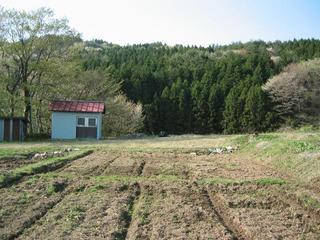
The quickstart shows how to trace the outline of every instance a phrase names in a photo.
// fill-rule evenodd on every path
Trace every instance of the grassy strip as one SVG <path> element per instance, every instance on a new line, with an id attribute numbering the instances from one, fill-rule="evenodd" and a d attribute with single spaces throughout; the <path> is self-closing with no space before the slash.
<path id="1" fill-rule="evenodd" d="M 99 188 L 104 189 L 103 184 L 105 183 L 118 182 L 127 183 L 131 183 L 141 181 L 150 181 L 169 182 L 186 182 L 187 180 L 177 177 L 179 176 L 171 175 L 164 175 L 146 176 L 126 175 L 101 175 L 99 176 L 91 177 L 92 180 L 96 182 L 96 186 L 93 189 L 94 191 L 97 186 L 98 190 Z"/>
<path id="2" fill-rule="evenodd" d="M 146 176 L 132 176 L 124 175 L 126 176 L 120 175 L 102 175 L 90 178 L 97 182 L 97 184 L 94 188 L 98 186 L 98 188 L 103 188 L 102 185 L 98 185 L 101 183 L 108 182 L 120 182 L 129 183 L 139 181 L 148 181 L 169 182 L 167 183 L 174 182 L 188 182 L 188 180 L 179 177 L 174 175 L 168 175 Z M 240 180 L 224 178 L 204 178 L 197 181 L 198 184 L 209 185 L 216 185 L 220 184 L 225 185 L 234 185 L 253 184 L 262 186 L 275 185 L 282 185 L 287 183 L 285 180 L 277 178 L 264 178 L 252 180 Z"/>
<path id="3" fill-rule="evenodd" d="M 223 178 L 210 178 L 208 179 L 202 179 L 198 181 L 199 184 L 214 185 L 222 184 L 225 185 L 237 185 L 250 184 L 254 184 L 263 186 L 274 185 L 281 185 L 286 183 L 286 181 L 282 179 L 274 178 L 264 178 L 252 180 L 238 180 Z"/>
<path id="4" fill-rule="evenodd" d="M 10 147 L 12 146 L 8 144 L 5 144 L 0 147 L 0 159 L 14 158 L 16 156 L 20 156 L 25 157 L 23 156 L 31 155 L 35 153 L 42 152 L 48 152 L 59 151 L 63 149 L 62 147 L 52 146 L 46 146 L 32 147 L 28 146 L 20 145 L 14 147 Z"/>
<path id="5" fill-rule="evenodd" d="M 319 168 L 320 166 L 319 160 L 320 144 L 319 145 L 320 137 L 320 132 L 303 132 L 291 131 L 293 132 L 279 133 L 274 133 L 254 135 L 241 135 L 234 139 L 234 144 L 240 145 L 240 150 L 238 153 L 239 158 L 253 158 L 262 162 L 267 165 L 273 166 L 274 168 L 283 172 L 289 173 L 296 177 L 300 182 L 305 183 L 311 181 L 311 180 L 320 176 Z"/>
<path id="6" fill-rule="evenodd" d="M 93 152 L 92 150 L 82 150 L 82 151 L 70 153 L 68 156 L 63 157 L 59 157 L 46 159 L 42 161 L 15 169 L 4 175 L 0 175 L 0 187 L 4 187 L 20 179 L 24 176 L 47 172 L 50 171 L 57 169 L 63 166 L 67 163 L 74 160 L 85 156 Z"/>

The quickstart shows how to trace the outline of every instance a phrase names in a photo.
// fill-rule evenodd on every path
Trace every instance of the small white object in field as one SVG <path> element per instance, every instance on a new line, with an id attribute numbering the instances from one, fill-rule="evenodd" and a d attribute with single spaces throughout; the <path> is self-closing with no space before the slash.
<path id="1" fill-rule="evenodd" d="M 231 146 L 227 146 L 226 148 L 227 152 L 233 152 L 234 150 L 235 149 Z"/>
<path id="2" fill-rule="evenodd" d="M 228 146 L 226 147 L 219 147 L 209 148 L 208 150 L 210 154 L 218 154 L 227 153 L 231 153 L 238 149 L 238 147 Z"/>
<path id="3" fill-rule="evenodd" d="M 58 157 L 60 157 L 64 155 L 62 151 L 54 151 L 53 154 L 53 156 Z"/>
<path id="4" fill-rule="evenodd" d="M 49 152 L 37 153 L 31 158 L 34 160 L 40 160 L 45 159 L 51 157 L 60 157 L 64 156 L 64 152 L 62 151 L 56 151 L 52 152 Z"/>
<path id="5" fill-rule="evenodd" d="M 67 152 L 71 152 L 72 150 L 72 148 L 67 148 L 63 151 Z"/>
<path id="6" fill-rule="evenodd" d="M 32 158 L 33 159 L 40 159 L 41 155 L 40 153 L 36 153 Z"/>
<path id="7" fill-rule="evenodd" d="M 210 148 L 208 149 L 211 155 L 212 154 L 219 154 L 223 152 L 223 148 L 216 147 L 214 148 Z"/>
<path id="8" fill-rule="evenodd" d="M 190 155 L 192 156 L 196 156 L 197 155 L 196 152 L 191 152 Z"/>
<path id="9" fill-rule="evenodd" d="M 45 152 L 43 153 L 36 153 L 32 158 L 33 160 L 37 160 L 46 158 L 47 157 L 47 153 Z"/>
<path id="10" fill-rule="evenodd" d="M 81 149 L 77 148 L 72 149 L 75 151 L 79 151 Z"/>

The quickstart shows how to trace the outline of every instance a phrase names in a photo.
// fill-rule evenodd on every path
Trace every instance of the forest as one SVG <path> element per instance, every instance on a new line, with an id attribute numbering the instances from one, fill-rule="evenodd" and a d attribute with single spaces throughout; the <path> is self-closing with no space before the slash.
<path id="1" fill-rule="evenodd" d="M 260 40 L 243 43 L 234 43 L 227 45 L 212 45 L 207 47 L 178 45 L 170 46 L 160 42 L 156 43 L 121 46 L 101 40 L 83 41 L 79 33 L 71 29 L 65 19 L 56 19 L 51 9 L 41 9 L 30 12 L 0 9 L 1 24 L 0 29 L 0 116 L 24 116 L 29 122 L 29 135 L 50 133 L 50 114 L 47 106 L 52 99 L 79 99 L 102 100 L 106 102 L 107 109 L 105 135 L 120 135 L 139 131 L 154 134 L 164 131 L 172 134 L 195 133 L 201 134 L 218 133 L 227 133 L 264 132 L 273 130 L 284 124 L 296 125 L 302 122 L 312 122 L 317 115 L 319 91 L 310 96 L 310 92 L 319 81 L 320 65 L 318 59 L 320 55 L 320 39 L 296 39 L 288 41 L 265 42 Z M 301 95 L 289 91 L 294 84 Z M 307 69 L 304 74 L 300 74 L 299 68 Z M 314 109 L 304 113 L 305 108 Z M 314 117 L 307 119 L 306 115 Z M 118 119 L 124 119 L 120 124 Z M 280 93 L 279 88 L 285 91 Z"/>
<path id="2" fill-rule="evenodd" d="M 142 103 L 145 116 L 144 125 L 145 132 L 156 133 L 163 130 L 174 134 L 189 133 L 225 133 L 258 132 L 273 130 L 294 117 L 296 112 L 289 113 L 283 118 L 280 113 L 276 111 L 276 103 L 262 87 L 268 80 L 282 71 L 287 65 L 319 57 L 320 53 L 320 41 L 313 39 L 306 40 L 302 39 L 284 42 L 274 42 L 254 41 L 246 43 L 236 43 L 224 46 L 211 46 L 206 48 L 194 46 L 170 46 L 160 43 L 146 44 L 127 46 L 120 46 L 97 40 L 85 43 L 87 46 L 97 51 L 83 51 L 84 67 L 88 69 L 102 69 L 107 72 L 118 81 L 123 81 L 121 89 L 130 100 Z"/>

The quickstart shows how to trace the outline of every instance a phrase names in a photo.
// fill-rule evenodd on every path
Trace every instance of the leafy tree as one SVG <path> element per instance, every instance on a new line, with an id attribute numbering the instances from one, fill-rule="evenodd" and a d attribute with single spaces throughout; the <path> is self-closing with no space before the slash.
<path id="1" fill-rule="evenodd" d="M 1 48 L 0 50 L 2 59 L 7 59 L 9 63 L 4 63 L 8 73 L 7 76 L 14 75 L 10 80 L 11 91 L 15 88 L 20 88 L 23 93 L 24 101 L 24 117 L 30 121 L 30 131 L 32 134 L 32 119 L 31 115 L 32 105 L 32 99 L 38 91 L 38 87 L 43 83 L 43 77 L 48 70 L 47 66 L 50 65 L 51 60 L 63 56 L 63 52 L 69 44 L 74 39 L 75 35 L 68 25 L 66 19 L 58 19 L 54 18 L 53 12 L 49 9 L 42 8 L 35 11 L 28 12 L 24 11 L 8 10 L 0 9 L 1 26 L 0 29 Z"/>

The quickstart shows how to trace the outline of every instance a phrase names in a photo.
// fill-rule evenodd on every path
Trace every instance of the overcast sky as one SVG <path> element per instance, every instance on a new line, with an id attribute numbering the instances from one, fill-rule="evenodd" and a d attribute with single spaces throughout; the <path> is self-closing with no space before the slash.
<path id="1" fill-rule="evenodd" d="M 207 46 L 211 44 L 224 44 L 239 41 L 245 41 L 261 39 L 266 41 L 273 40 L 287 40 L 295 38 L 320 38 L 320 0 L 187 0 L 57 0 L 0 0 L 0 5 L 6 8 L 32 10 L 42 7 L 48 7 L 53 9 L 59 18 L 66 17 L 69 21 L 70 26 L 77 30 L 85 40 L 99 39 L 123 45 L 137 43 L 163 42 L 169 44 L 200 45 Z"/>

